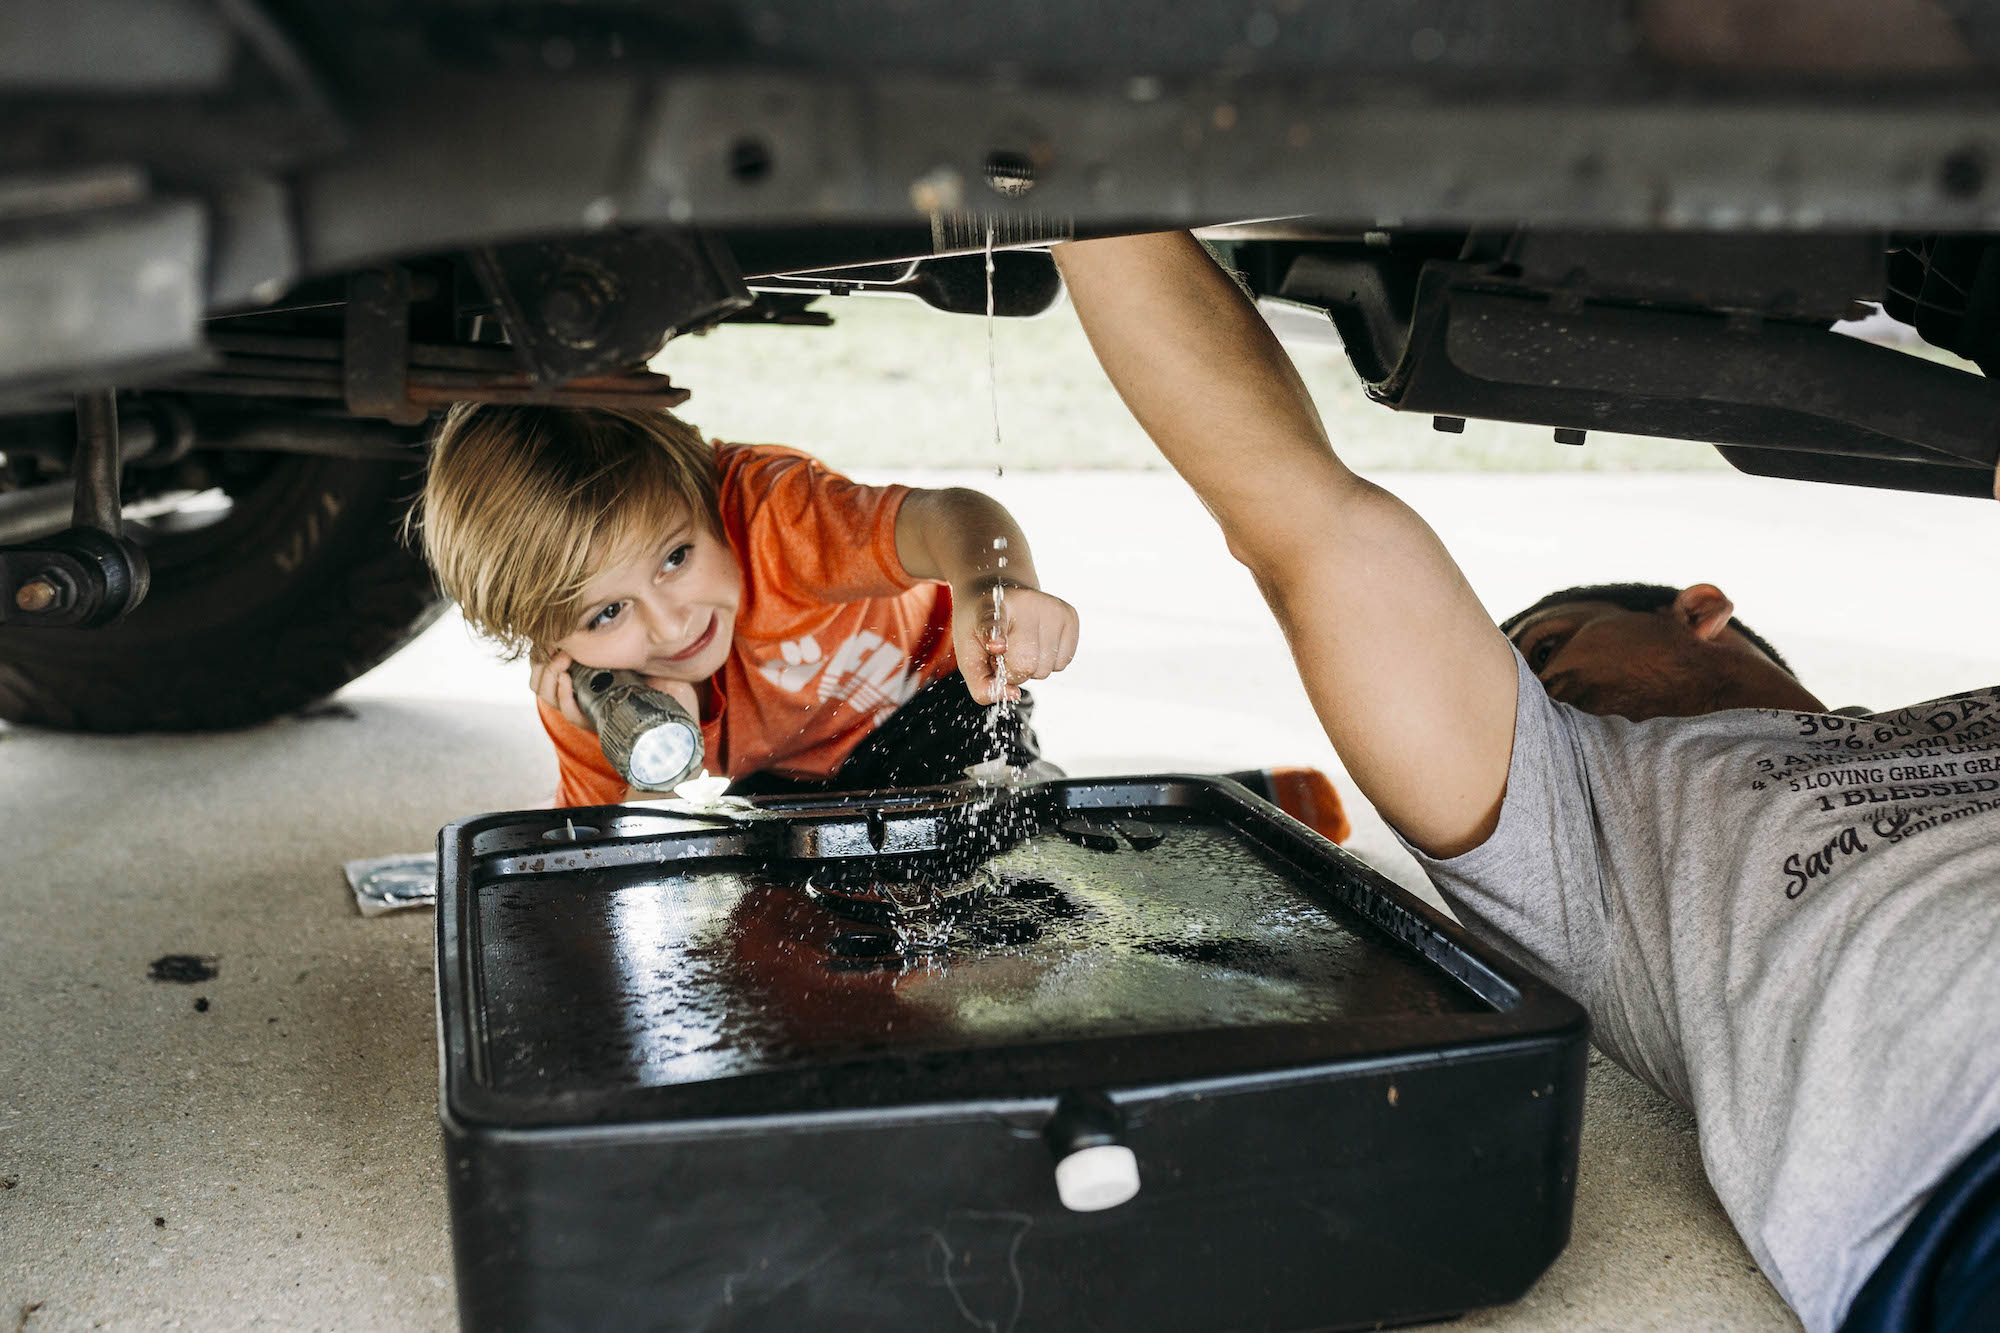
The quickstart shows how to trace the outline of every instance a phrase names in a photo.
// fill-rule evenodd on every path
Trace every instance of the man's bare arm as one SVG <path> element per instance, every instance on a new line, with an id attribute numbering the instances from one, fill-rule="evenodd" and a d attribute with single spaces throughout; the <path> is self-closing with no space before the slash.
<path id="1" fill-rule="evenodd" d="M 1093 349 L 1130 410 L 1219 522 L 1233 554 L 1249 568 L 1287 636 L 1312 703 L 1352 778 L 1387 819 L 1426 852 L 1447 857 L 1477 845 L 1492 832 L 1505 790 L 1515 716 L 1516 666 L 1510 649 L 1432 530 L 1397 498 L 1356 476 L 1337 458 L 1297 371 L 1255 309 L 1190 235 L 1166 234 L 1061 244 L 1054 251 Z"/>

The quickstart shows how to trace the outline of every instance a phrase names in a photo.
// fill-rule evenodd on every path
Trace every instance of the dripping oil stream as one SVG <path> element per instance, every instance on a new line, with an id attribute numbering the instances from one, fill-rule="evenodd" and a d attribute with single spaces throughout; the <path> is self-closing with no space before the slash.
<path id="1" fill-rule="evenodd" d="M 1003 452 L 997 379 L 994 262 L 995 227 L 990 222 L 986 229 L 984 257 L 986 335 L 990 410 L 993 426 L 993 460 L 996 480 L 1004 476 Z M 1004 653 L 991 655 L 990 665 L 995 683 L 995 701 L 989 714 L 989 726 L 997 738 L 1003 726 L 1013 720 L 1004 710 L 1011 710 L 1014 706 L 1004 693 L 1006 670 Z M 1004 588 L 997 577 L 991 592 L 994 625 L 1006 626 Z M 1005 550 L 1005 538 L 995 538 L 995 575 L 1005 570 L 1009 557 Z"/>

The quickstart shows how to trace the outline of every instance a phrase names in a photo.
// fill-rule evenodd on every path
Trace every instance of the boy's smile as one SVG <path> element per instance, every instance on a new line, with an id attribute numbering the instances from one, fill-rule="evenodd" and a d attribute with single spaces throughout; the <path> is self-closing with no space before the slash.
<path id="1" fill-rule="evenodd" d="M 668 664 L 679 664 L 693 659 L 714 641 L 720 621 L 720 613 L 711 610 L 702 630 L 691 645 L 679 652 L 672 654 L 664 660 Z"/>
<path id="2" fill-rule="evenodd" d="M 742 593 L 741 572 L 726 541 L 701 527 L 682 520 L 660 541 L 629 548 L 591 578 L 580 600 L 576 628 L 553 646 L 585 666 L 633 670 L 642 674 L 693 683 L 704 681 L 721 669 L 732 644 L 734 623 Z"/>

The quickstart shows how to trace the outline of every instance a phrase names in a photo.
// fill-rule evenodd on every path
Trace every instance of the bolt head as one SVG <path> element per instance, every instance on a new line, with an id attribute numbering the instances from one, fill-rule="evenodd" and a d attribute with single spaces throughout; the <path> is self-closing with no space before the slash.
<path id="1" fill-rule="evenodd" d="M 22 585 L 16 590 L 14 600 L 18 609 L 30 613 L 40 613 L 55 608 L 61 598 L 61 590 L 49 580 L 37 578 Z"/>
<path id="2" fill-rule="evenodd" d="M 541 304 L 541 318 L 548 331 L 558 339 L 572 345 L 588 345 L 601 333 L 608 314 L 609 294 L 603 284 L 584 271 L 570 270 L 556 275 L 543 290 Z"/>
<path id="3" fill-rule="evenodd" d="M 1036 183 L 1036 167 L 1031 158 L 1022 154 L 996 150 L 988 155 L 985 166 L 986 184 L 996 193 L 1007 198 L 1018 198 L 1029 192 Z"/>

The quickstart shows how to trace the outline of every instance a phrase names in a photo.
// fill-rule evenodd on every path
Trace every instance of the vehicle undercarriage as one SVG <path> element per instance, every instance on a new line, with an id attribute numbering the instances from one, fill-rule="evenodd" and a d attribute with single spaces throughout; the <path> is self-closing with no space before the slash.
<path id="1" fill-rule="evenodd" d="M 0 35 L 0 717 L 76 729 L 204 728 L 257 722 L 334 690 L 429 623 L 437 596 L 399 531 L 434 413 L 458 400 L 673 406 L 686 395 L 646 363 L 672 336 L 745 322 L 831 323 L 814 301 L 828 291 L 896 290 L 952 313 L 985 312 L 988 248 L 998 315 L 1037 314 L 1060 296 L 1048 242 L 1162 226 L 1196 226 L 1258 297 L 1323 313 L 1372 398 L 1455 430 L 1471 417 L 1540 423 L 1570 444 L 1601 430 L 1708 441 L 1741 470 L 1813 480 L 1990 496 L 2000 444 L 2000 362 L 2000 17 L 1942 0 L 1362 0 L 1278 3 L 926 6 L 889 0 L 559 4 L 209 0 L 13 0 Z M 1836 331 L 1877 306 L 1953 357 L 1919 357 Z"/>

